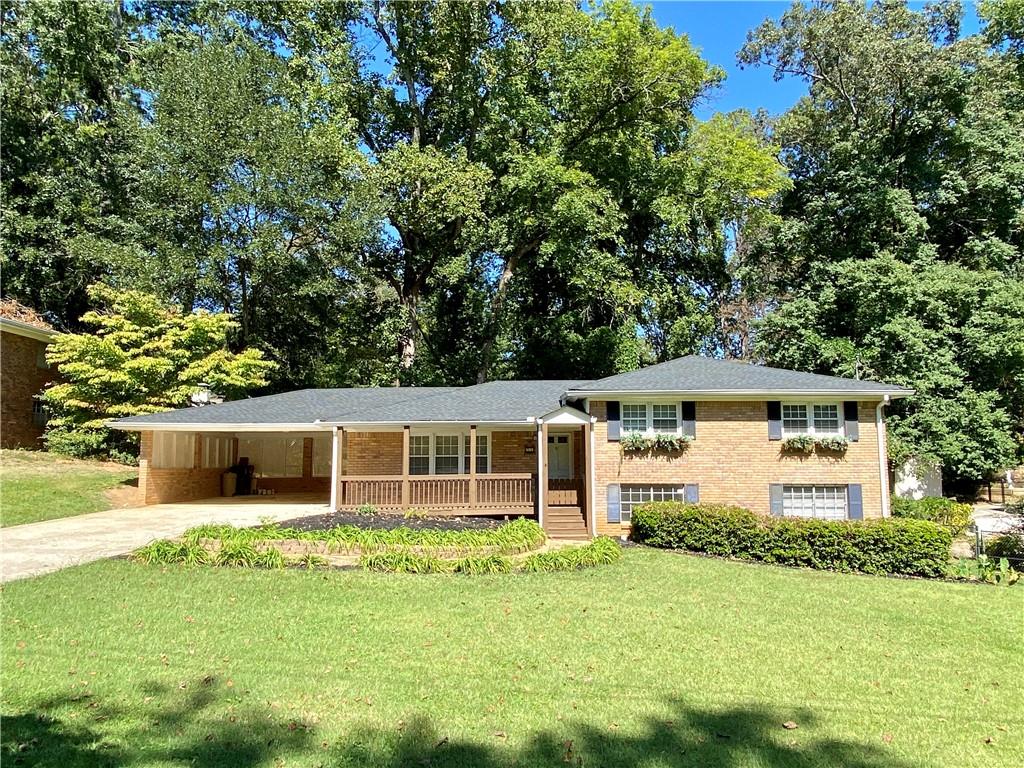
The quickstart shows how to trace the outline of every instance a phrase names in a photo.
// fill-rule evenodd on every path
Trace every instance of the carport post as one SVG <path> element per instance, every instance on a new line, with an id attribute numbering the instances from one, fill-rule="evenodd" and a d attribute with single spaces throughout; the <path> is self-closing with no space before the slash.
<path id="1" fill-rule="evenodd" d="M 334 426 L 332 432 L 332 457 L 331 480 L 330 505 L 331 511 L 337 510 L 338 506 L 338 494 L 340 478 L 340 447 L 339 430 L 338 426 Z"/>

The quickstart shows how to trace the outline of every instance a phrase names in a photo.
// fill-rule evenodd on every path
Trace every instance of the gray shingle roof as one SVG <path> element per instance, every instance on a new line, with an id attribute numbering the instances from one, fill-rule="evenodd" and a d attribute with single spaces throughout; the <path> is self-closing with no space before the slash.
<path id="1" fill-rule="evenodd" d="M 662 392 L 683 393 L 687 392 L 756 393 L 870 393 L 909 394 L 911 390 L 891 384 L 800 372 L 734 361 L 719 360 L 695 356 L 686 356 L 637 370 L 588 382 L 573 388 L 569 393 L 571 397 L 574 392 Z"/>
<path id="2" fill-rule="evenodd" d="M 117 421 L 113 424 L 150 425 L 205 424 L 302 424 L 330 418 L 343 419 L 350 416 L 363 414 L 372 409 L 454 390 L 454 388 L 437 387 L 407 388 L 382 387 L 376 388 L 312 389 L 252 398 L 196 408 L 187 408 L 148 415 L 128 417 Z"/>
<path id="3" fill-rule="evenodd" d="M 385 423 L 434 422 L 525 422 L 531 418 L 540 417 L 560 407 L 560 398 L 569 389 L 583 382 L 576 380 L 533 380 L 529 381 L 494 381 L 469 387 L 454 389 L 438 394 L 373 409 L 360 416 L 331 419 L 341 421 Z"/>

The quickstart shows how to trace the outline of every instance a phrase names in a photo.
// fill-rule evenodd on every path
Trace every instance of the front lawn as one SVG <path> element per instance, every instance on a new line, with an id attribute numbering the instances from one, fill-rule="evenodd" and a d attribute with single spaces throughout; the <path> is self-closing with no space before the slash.
<path id="1" fill-rule="evenodd" d="M 1024 658 L 1020 644 L 1024 589 L 834 574 L 735 563 L 635 548 L 619 563 L 583 572 L 468 577 L 143 566 L 122 560 L 100 562 L 3 587 L 3 763 L 12 765 L 129 766 L 688 766 L 798 768 L 817 766 L 1007 766 L 1024 764 Z"/>
<path id="2" fill-rule="evenodd" d="M 105 462 L 75 460 L 44 452 L 13 450 L 1 450 L 0 455 L 0 526 L 9 526 L 94 512 L 131 504 L 134 500 L 135 490 L 128 484 L 138 476 L 137 468 Z"/>

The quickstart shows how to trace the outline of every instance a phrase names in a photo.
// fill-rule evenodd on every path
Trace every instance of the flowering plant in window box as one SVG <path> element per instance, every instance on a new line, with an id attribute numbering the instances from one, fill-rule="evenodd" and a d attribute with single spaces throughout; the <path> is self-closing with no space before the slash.
<path id="1" fill-rule="evenodd" d="M 849 443 L 845 437 L 838 435 L 817 438 L 816 445 L 820 450 L 837 453 L 845 453 L 849 446 Z"/>
<path id="2" fill-rule="evenodd" d="M 802 434 L 786 438 L 782 443 L 782 449 L 787 452 L 794 453 L 811 454 L 815 446 L 815 438 L 810 435 Z"/>
<path id="3" fill-rule="evenodd" d="M 638 453 L 655 451 L 673 453 L 681 453 L 687 449 L 692 439 L 688 436 L 659 433 L 649 437 L 639 433 L 631 433 L 622 437 L 620 445 L 625 453 Z"/>

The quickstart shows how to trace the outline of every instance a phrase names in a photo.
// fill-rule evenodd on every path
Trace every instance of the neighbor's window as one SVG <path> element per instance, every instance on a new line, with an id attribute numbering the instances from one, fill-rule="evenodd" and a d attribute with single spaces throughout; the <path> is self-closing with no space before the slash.
<path id="1" fill-rule="evenodd" d="M 633 505 L 655 501 L 685 501 L 685 485 L 665 485 L 622 485 L 620 490 L 621 522 L 630 522 Z"/>
<path id="2" fill-rule="evenodd" d="M 425 475 L 430 474 L 430 435 L 410 435 L 409 475 Z"/>
<path id="3" fill-rule="evenodd" d="M 326 434 L 313 437 L 312 473 L 314 477 L 330 477 L 331 473 L 333 457 L 333 434 Z"/>
<path id="4" fill-rule="evenodd" d="M 842 424 L 839 405 L 834 403 L 824 404 L 802 404 L 782 403 L 782 416 L 783 436 L 790 436 L 804 434 L 831 435 L 842 434 Z"/>
<path id="5" fill-rule="evenodd" d="M 647 408 L 646 404 L 623 403 L 621 408 L 622 428 L 622 432 L 645 432 L 647 429 Z"/>
<path id="6" fill-rule="evenodd" d="M 44 401 L 38 398 L 34 398 L 32 406 L 32 416 L 33 424 L 38 427 L 45 427 L 48 420 L 48 410 Z"/>
<path id="7" fill-rule="evenodd" d="M 157 468 L 193 468 L 195 455 L 195 433 L 190 433 L 165 431 L 153 433 L 152 467 Z"/>
<path id="8" fill-rule="evenodd" d="M 435 474 L 459 474 L 460 468 L 460 441 L 458 435 L 436 435 L 435 440 Z"/>
<path id="9" fill-rule="evenodd" d="M 783 489 L 783 512 L 785 516 L 807 517 L 834 520 L 847 519 L 847 490 L 845 486 L 829 485 L 818 486 L 806 485 L 785 485 Z"/>
<path id="10" fill-rule="evenodd" d="M 204 436 L 202 446 L 202 468 L 226 468 L 232 465 L 232 438 L 219 436 Z"/>

